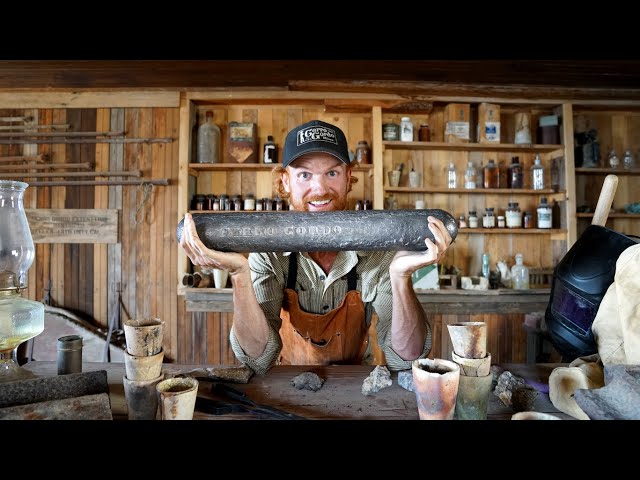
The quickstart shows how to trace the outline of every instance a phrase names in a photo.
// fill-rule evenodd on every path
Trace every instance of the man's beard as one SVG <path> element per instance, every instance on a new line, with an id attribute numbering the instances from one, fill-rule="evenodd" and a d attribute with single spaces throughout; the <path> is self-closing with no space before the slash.
<path id="1" fill-rule="evenodd" d="M 296 211 L 310 211 L 309 202 L 313 202 L 331 200 L 330 205 L 332 210 L 345 210 L 347 207 L 347 198 L 346 193 L 342 198 L 338 195 L 334 193 L 329 193 L 322 196 L 311 195 L 298 200 L 291 197 L 290 202 Z"/>

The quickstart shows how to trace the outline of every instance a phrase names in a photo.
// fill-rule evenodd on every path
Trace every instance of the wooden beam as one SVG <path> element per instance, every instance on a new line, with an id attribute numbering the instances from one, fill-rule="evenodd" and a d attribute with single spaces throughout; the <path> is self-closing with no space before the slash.
<path id="1" fill-rule="evenodd" d="M 0 172 L 9 171 L 22 170 L 26 169 L 31 170 L 62 169 L 87 169 L 91 168 L 91 164 L 87 162 L 81 163 L 75 163 L 45 164 L 13 165 L 0 165 Z"/>
<path id="2" fill-rule="evenodd" d="M 34 92 L 17 91 L 13 92 L 0 92 L 0 109 L 47 108 L 79 108 L 152 107 L 179 107 L 179 91 L 152 91 L 148 90 L 140 91 L 128 91 L 77 91 L 55 92 L 48 91 Z"/>
<path id="3" fill-rule="evenodd" d="M 122 136 L 126 133 L 124 131 L 114 132 L 75 132 L 71 131 L 57 132 L 48 132 L 26 131 L 22 131 L 20 132 L 0 132 L 0 137 L 11 137 L 9 138 L 18 137 L 85 137 L 108 136 Z M 32 129 L 34 127 L 28 127 Z"/>
<path id="4" fill-rule="evenodd" d="M 172 138 L 93 138 L 79 138 L 41 139 L 36 137 L 28 139 L 8 139 L 0 138 L 0 144 L 8 145 L 21 144 L 91 144 L 114 143 L 170 143 L 175 140 Z"/>
<path id="5" fill-rule="evenodd" d="M 2 178 L 43 178 L 66 177 L 113 177 L 111 176 L 120 177 L 141 177 L 142 173 L 139 169 L 132 171 L 102 171 L 80 172 L 39 172 L 3 173 Z"/>
<path id="6" fill-rule="evenodd" d="M 99 186 L 130 185 L 139 185 L 146 184 L 166 186 L 169 185 L 168 179 L 140 179 L 138 180 L 115 180 L 93 181 L 86 180 L 72 181 L 41 181 L 29 182 L 30 186 Z"/>

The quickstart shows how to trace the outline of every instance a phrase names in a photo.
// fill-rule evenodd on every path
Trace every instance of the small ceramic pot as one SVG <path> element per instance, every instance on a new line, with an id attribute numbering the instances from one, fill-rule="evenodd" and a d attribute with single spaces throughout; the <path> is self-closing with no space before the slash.
<path id="1" fill-rule="evenodd" d="M 453 419 L 456 403 L 460 374 L 460 367 L 454 362 L 441 359 L 419 359 L 412 362 L 412 372 L 419 416 L 420 420 L 449 420 Z"/>

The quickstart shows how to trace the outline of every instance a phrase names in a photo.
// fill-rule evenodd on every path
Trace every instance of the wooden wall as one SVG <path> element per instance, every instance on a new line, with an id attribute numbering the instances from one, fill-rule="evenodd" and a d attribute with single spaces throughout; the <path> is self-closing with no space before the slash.
<path id="1" fill-rule="evenodd" d="M 70 124 L 69 131 L 126 131 L 125 138 L 174 138 L 172 143 L 136 143 L 0 145 L 0 156 L 31 154 L 45 154 L 51 163 L 95 163 L 95 170 L 141 170 L 143 178 L 168 178 L 169 186 L 154 185 L 148 193 L 138 185 L 108 186 L 30 186 L 25 193 L 25 208 L 107 208 L 120 210 L 120 241 L 116 244 L 36 244 L 36 260 L 28 272 L 29 288 L 24 295 L 41 301 L 48 289 L 51 305 L 69 310 L 106 330 L 110 320 L 116 325 L 129 318 L 158 317 L 165 320 L 169 328 L 165 338 L 165 357 L 168 361 L 177 360 L 178 344 L 181 339 L 191 335 L 177 330 L 177 321 L 183 314 L 182 302 L 178 300 L 176 263 L 178 246 L 175 237 L 177 221 L 178 134 L 179 108 L 46 108 L 0 110 L 0 116 L 34 116 L 39 124 Z M 31 182 L 27 172 L 21 180 Z"/>

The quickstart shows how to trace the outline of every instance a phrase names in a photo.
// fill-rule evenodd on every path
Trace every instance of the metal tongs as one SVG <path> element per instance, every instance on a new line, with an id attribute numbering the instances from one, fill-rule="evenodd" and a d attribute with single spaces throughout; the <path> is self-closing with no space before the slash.
<path id="1" fill-rule="evenodd" d="M 222 415 L 232 413 L 249 413 L 265 419 L 290 420 L 306 420 L 306 418 L 281 410 L 268 406 L 258 404 L 248 398 L 246 394 L 241 391 L 223 383 L 212 382 L 210 392 L 216 396 L 226 400 L 219 400 L 201 396 L 197 396 L 195 409 L 204 413 L 216 415 Z"/>

